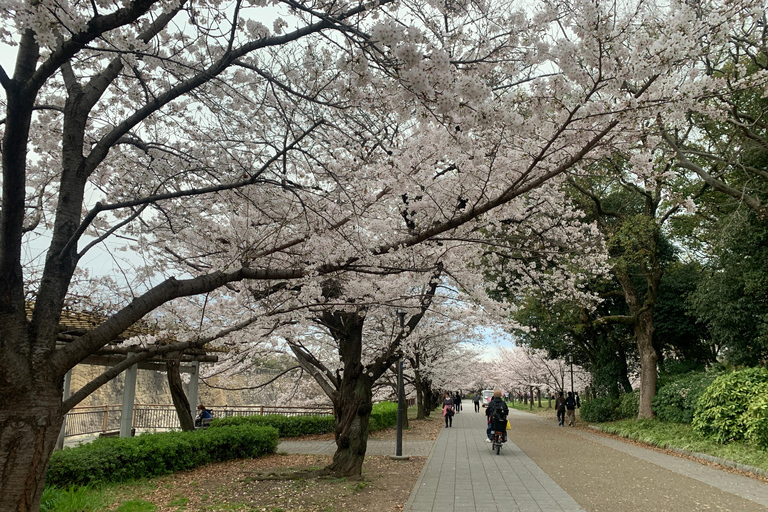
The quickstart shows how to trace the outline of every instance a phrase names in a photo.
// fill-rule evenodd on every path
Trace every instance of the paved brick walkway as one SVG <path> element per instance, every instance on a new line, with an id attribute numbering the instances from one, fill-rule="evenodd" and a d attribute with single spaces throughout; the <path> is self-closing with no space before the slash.
<path id="1" fill-rule="evenodd" d="M 510 439 L 498 457 L 490 451 L 490 445 L 484 442 L 484 415 L 467 412 L 455 416 L 453 428 L 442 431 L 403 512 L 491 512 L 502 511 L 545 512 L 586 510 L 592 512 L 694 512 L 702 510 L 764 512 L 768 510 L 768 485 L 758 480 L 723 471 L 717 468 L 576 429 L 557 426 L 555 420 L 513 410 L 510 414 L 511 424 Z"/>
<path id="2" fill-rule="evenodd" d="M 501 511 L 550 512 L 579 511 L 583 509 L 540 468 L 511 441 L 505 444 L 499 456 L 491 451 L 491 445 L 485 442 L 485 416 L 483 410 L 479 413 L 466 411 L 454 416 L 453 428 L 443 429 L 405 507 L 404 512 L 494 512 Z"/>

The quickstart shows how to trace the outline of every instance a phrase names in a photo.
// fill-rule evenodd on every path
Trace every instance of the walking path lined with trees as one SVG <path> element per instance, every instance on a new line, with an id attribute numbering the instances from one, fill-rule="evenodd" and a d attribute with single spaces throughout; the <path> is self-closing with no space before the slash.
<path id="1" fill-rule="evenodd" d="M 555 423 L 527 413 L 510 410 L 510 440 L 498 456 L 491 452 L 484 440 L 484 414 L 461 414 L 452 428 L 442 431 L 405 507 L 405 512 L 448 511 L 493 511 L 497 510 L 542 511 L 578 510 L 619 512 L 639 510 L 650 511 L 686 511 L 703 509 L 761 511 L 768 507 L 768 485 L 757 480 L 728 472 L 687 459 L 666 454 L 577 429 L 557 427 Z"/>

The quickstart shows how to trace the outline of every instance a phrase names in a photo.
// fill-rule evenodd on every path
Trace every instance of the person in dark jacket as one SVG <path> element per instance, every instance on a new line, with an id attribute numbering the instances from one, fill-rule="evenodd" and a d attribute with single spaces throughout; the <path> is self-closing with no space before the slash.
<path id="1" fill-rule="evenodd" d="M 568 392 L 568 396 L 565 400 L 566 412 L 566 417 L 568 421 L 569 426 L 573 427 L 575 420 L 575 415 L 576 403 L 573 392 Z"/>
<path id="2" fill-rule="evenodd" d="M 453 399 L 455 412 L 457 413 L 461 411 L 461 395 L 459 391 L 458 390 L 455 394 Z"/>
<path id="3" fill-rule="evenodd" d="M 488 419 L 488 424 L 486 432 L 487 438 L 487 442 L 492 442 L 492 431 L 494 428 L 494 420 L 500 422 L 504 421 L 504 433 L 503 442 L 506 442 L 506 424 L 508 412 L 509 410 L 507 404 L 501 399 L 501 391 L 495 390 L 492 398 L 489 402 L 486 409 L 486 415 Z"/>
<path id="4" fill-rule="evenodd" d="M 564 426 L 566 407 L 565 399 L 562 391 L 560 391 L 557 398 L 555 402 L 555 406 L 557 413 L 558 426 Z"/>
<path id="5" fill-rule="evenodd" d="M 195 427 L 199 427 L 203 426 L 203 420 L 212 418 L 212 414 L 211 414 L 210 410 L 206 409 L 204 405 L 200 404 L 197 408 L 198 413 L 195 418 Z"/>

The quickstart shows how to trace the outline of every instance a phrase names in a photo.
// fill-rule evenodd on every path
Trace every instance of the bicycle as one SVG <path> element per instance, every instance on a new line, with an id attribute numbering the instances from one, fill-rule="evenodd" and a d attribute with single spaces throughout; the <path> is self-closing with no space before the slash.
<path id="1" fill-rule="evenodd" d="M 499 420 L 494 423 L 494 427 L 491 431 L 491 452 L 495 451 L 497 455 L 500 455 L 501 447 L 506 441 L 506 419 L 504 420 Z"/>

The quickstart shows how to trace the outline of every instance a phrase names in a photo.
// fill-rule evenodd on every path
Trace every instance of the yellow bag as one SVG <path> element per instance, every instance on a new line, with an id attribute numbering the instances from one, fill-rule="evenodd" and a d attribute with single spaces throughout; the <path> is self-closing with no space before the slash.
<path id="1" fill-rule="evenodd" d="M 507 420 L 506 426 L 506 430 L 510 430 L 511 428 L 511 426 L 509 420 Z"/>

